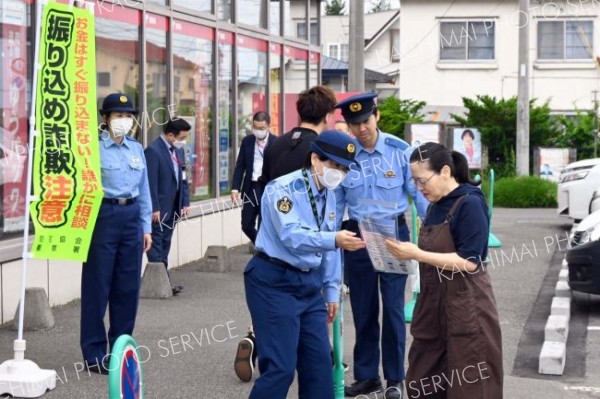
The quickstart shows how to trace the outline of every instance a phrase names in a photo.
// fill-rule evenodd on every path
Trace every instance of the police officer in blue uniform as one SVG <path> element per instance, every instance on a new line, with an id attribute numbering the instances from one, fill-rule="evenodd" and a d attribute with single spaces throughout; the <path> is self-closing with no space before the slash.
<path id="1" fill-rule="evenodd" d="M 338 216 L 343 215 L 346 207 L 350 218 L 344 225 L 348 230 L 359 233 L 358 223 L 363 217 L 382 218 L 397 218 L 399 240 L 409 241 L 409 231 L 403 216 L 409 205 L 408 194 L 414 199 L 420 216 L 424 217 L 428 203 L 412 182 L 409 158 L 411 150 L 407 143 L 387 133 L 381 132 L 377 127 L 379 116 L 375 101 L 376 93 L 364 93 L 349 98 L 337 104 L 357 141 L 355 161 L 348 175 L 336 193 Z M 354 351 L 354 375 L 356 382 L 345 388 L 345 395 L 354 397 L 383 390 L 379 374 L 380 353 L 387 386 L 384 395 L 386 399 L 396 399 L 402 396 L 402 382 L 405 378 L 404 363 L 405 345 L 404 294 L 407 275 L 375 272 L 366 249 L 354 252 L 344 251 L 345 273 L 349 283 L 351 307 L 353 312 L 356 335 Z M 379 292 L 381 292 L 383 306 L 382 329 L 379 323 Z"/>
<path id="2" fill-rule="evenodd" d="M 133 117 L 137 112 L 130 98 L 122 93 L 112 93 L 105 98 L 100 112 L 104 119 L 105 127 L 100 136 L 101 179 L 104 191 L 104 196 L 94 229 L 87 262 L 83 263 L 81 291 L 81 320 L 80 343 L 85 364 L 89 371 L 103 374 L 107 373 L 109 360 L 108 351 L 121 334 L 132 334 L 137 312 L 141 279 L 141 269 L 143 252 L 151 248 L 151 218 L 152 208 L 144 152 L 140 143 L 127 135 L 133 127 Z M 110 315 L 108 337 L 108 349 L 104 318 L 108 304 Z"/>
<path id="3" fill-rule="evenodd" d="M 334 399 L 332 363 L 326 322 L 331 322 L 337 314 L 341 273 L 340 247 L 350 251 L 364 248 L 364 242 L 349 231 L 336 231 L 335 196 L 333 190 L 342 182 L 354 158 L 356 143 L 349 136 L 337 131 L 323 131 L 311 145 L 304 168 L 275 179 L 266 186 L 261 202 L 262 223 L 257 236 L 255 255 L 247 265 L 244 275 L 246 298 L 256 333 L 260 374 L 250 394 L 250 399 L 285 399 L 297 369 L 299 386 L 299 397 L 307 399 Z"/>

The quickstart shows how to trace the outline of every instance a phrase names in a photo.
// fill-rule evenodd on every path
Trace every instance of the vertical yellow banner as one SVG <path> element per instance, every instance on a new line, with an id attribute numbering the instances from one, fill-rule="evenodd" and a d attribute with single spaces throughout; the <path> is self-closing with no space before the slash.
<path id="1" fill-rule="evenodd" d="M 95 39 L 94 17 L 89 11 L 51 2 L 44 7 L 41 31 L 39 60 L 41 67 L 37 77 L 36 128 L 38 133 L 33 151 L 33 194 L 37 199 L 29 205 L 35 230 L 35 238 L 32 249 L 35 258 L 62 259 L 86 261 L 92 234 L 102 197 L 102 190 L 100 178 L 96 92 Z"/>

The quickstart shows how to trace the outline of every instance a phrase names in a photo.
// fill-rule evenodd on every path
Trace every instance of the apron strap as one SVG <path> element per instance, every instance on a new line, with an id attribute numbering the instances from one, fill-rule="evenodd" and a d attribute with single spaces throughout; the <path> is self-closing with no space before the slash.
<path id="1" fill-rule="evenodd" d="M 464 195 L 455 200 L 455 201 L 447 215 L 444 223 L 449 223 L 450 221 L 453 217 L 456 210 L 464 198 L 465 198 L 470 195 L 468 193 Z"/>

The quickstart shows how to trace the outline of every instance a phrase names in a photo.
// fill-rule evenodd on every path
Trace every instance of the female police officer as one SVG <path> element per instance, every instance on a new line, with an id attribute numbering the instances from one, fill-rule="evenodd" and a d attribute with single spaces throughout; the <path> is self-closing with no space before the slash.
<path id="1" fill-rule="evenodd" d="M 87 262 L 83 263 L 81 294 L 81 322 L 80 343 L 84 360 L 88 370 L 99 373 L 106 373 L 108 364 L 106 331 L 103 320 L 108 303 L 110 318 L 110 327 L 107 338 L 111 348 L 119 335 L 132 333 L 137 312 L 143 251 L 147 251 L 151 246 L 151 200 L 143 148 L 137 141 L 127 135 L 133 126 L 133 115 L 137 113 L 130 98 L 120 92 L 106 96 L 101 111 L 106 126 L 100 136 L 101 179 L 104 191 L 104 196 L 94 229 Z"/>
<path id="2" fill-rule="evenodd" d="M 338 131 L 326 131 L 321 133 L 311 145 L 304 168 L 276 179 L 266 186 L 261 203 L 262 223 L 258 233 L 255 255 L 247 265 L 244 277 L 247 301 L 256 333 L 260 374 L 251 391 L 250 398 L 285 399 L 294 377 L 294 371 L 298 370 L 299 398 L 322 399 L 333 398 L 332 364 L 326 324 L 334 319 L 337 312 L 341 272 L 339 248 L 354 250 L 364 248 L 364 242 L 353 233 L 344 230 L 336 232 L 335 197 L 333 190 L 341 183 L 354 159 L 355 145 L 352 138 Z"/>

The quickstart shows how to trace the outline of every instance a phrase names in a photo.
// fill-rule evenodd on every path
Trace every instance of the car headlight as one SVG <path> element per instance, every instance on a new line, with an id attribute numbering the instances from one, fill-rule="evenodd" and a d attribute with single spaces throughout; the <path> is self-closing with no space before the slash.
<path id="1" fill-rule="evenodd" d="M 600 224 L 595 226 L 594 227 L 589 235 L 590 239 L 590 241 L 596 241 L 600 239 Z"/>
<path id="2" fill-rule="evenodd" d="M 591 227 L 585 230 L 580 231 L 576 231 L 571 237 L 571 247 L 582 245 L 590 242 L 600 240 L 600 224 Z"/>
<path id="3" fill-rule="evenodd" d="M 581 171 L 574 173 L 566 175 L 561 179 L 561 183 L 583 179 L 589 174 L 589 170 L 585 170 L 587 171 Z"/>

